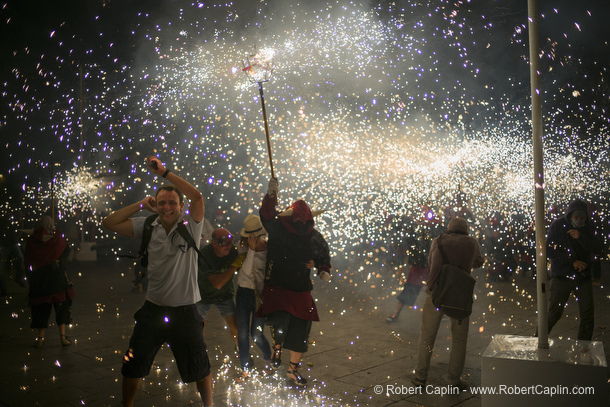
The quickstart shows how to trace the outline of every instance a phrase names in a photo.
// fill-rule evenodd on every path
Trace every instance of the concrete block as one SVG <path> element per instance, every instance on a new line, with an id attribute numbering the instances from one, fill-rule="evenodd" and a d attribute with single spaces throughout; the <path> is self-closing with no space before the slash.
<path id="1" fill-rule="evenodd" d="M 608 369 L 602 342 L 549 338 L 549 349 L 538 349 L 538 338 L 507 335 L 495 335 L 482 357 L 481 384 L 481 397 L 481 407 L 491 407 L 516 406 L 523 407 L 536 406 L 571 407 L 579 405 L 594 406 L 609 406 L 608 379 Z"/>

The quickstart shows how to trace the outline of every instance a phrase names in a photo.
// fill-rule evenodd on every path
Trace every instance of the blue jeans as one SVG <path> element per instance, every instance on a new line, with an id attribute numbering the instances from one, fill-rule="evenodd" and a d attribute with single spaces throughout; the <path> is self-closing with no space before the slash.
<path id="1" fill-rule="evenodd" d="M 243 370 L 248 370 L 250 353 L 249 355 L 250 344 L 249 339 L 251 335 L 254 342 L 262 352 L 265 361 L 269 361 L 271 357 L 271 352 L 270 345 L 263 333 L 265 318 L 257 318 L 255 315 L 255 294 L 253 289 L 238 287 L 236 295 L 236 315 L 238 327 L 238 343 L 241 366 Z"/>
<path id="2" fill-rule="evenodd" d="M 198 311 L 204 321 L 208 320 L 207 319 L 207 315 L 212 305 L 215 305 L 218 309 L 220 313 L 223 318 L 227 318 L 232 316 L 236 314 L 235 304 L 232 298 L 221 302 L 212 304 L 213 303 L 205 303 L 201 301 L 197 302 L 196 305 Z"/>

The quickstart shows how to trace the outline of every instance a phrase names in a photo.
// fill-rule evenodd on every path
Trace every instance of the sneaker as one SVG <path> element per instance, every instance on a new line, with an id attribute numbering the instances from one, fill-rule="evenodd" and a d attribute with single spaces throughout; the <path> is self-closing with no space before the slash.
<path id="1" fill-rule="evenodd" d="M 426 380 L 424 380 L 417 378 L 414 375 L 411 379 L 411 383 L 417 387 L 422 387 L 426 385 Z"/>
<path id="2" fill-rule="evenodd" d="M 387 317 L 386 320 L 387 323 L 393 323 L 397 321 L 398 316 L 397 315 L 394 315 Z"/>

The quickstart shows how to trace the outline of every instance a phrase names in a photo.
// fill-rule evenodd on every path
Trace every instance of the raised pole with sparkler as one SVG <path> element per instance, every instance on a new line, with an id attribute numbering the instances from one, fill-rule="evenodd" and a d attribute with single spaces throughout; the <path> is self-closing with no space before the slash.
<path id="1" fill-rule="evenodd" d="M 243 62 L 244 67 L 242 71 L 246 74 L 250 82 L 258 84 L 262 107 L 262 111 L 264 119 L 264 123 L 269 160 L 272 178 L 275 178 L 270 137 L 263 90 L 263 83 L 270 81 L 272 70 L 273 52 L 269 50 L 265 50 L 257 52 L 255 48 L 253 53 L 249 54 Z"/>
<path id="2" fill-rule="evenodd" d="M 50 206 L 49 211 L 50 209 L 50 215 L 55 223 L 55 184 L 54 163 L 52 157 L 50 161 L 47 165 L 48 173 L 44 171 L 43 163 L 37 163 L 36 168 L 41 172 L 44 177 L 48 177 L 50 180 Z"/>

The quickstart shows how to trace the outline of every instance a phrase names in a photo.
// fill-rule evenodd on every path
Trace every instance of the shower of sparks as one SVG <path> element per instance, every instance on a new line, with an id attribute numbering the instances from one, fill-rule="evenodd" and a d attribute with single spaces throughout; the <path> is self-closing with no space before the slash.
<path id="1" fill-rule="evenodd" d="M 215 382 L 227 387 L 227 405 L 241 405 L 245 402 L 251 406 L 326 406 L 345 405 L 345 403 L 322 394 L 320 390 L 326 387 L 324 383 L 315 382 L 306 387 L 301 387 L 293 385 L 286 385 L 287 381 L 285 376 L 277 371 L 270 373 L 266 372 L 262 369 L 252 369 L 244 383 L 234 383 L 233 378 L 237 375 L 237 371 L 230 357 L 225 356 L 215 378 Z M 301 373 L 306 376 L 308 369 L 301 369 Z"/>
<path id="2" fill-rule="evenodd" d="M 74 167 L 55 177 L 53 181 L 35 188 L 29 188 L 25 191 L 28 198 L 35 202 L 47 203 L 53 198 L 55 206 L 60 213 L 59 217 L 60 219 L 67 214 L 72 214 L 78 211 L 89 211 L 93 210 L 97 201 L 101 194 L 101 190 L 100 181 L 93 177 L 91 169 L 87 167 Z M 42 212 L 45 208 L 39 208 Z"/>
<path id="3" fill-rule="evenodd" d="M 526 58 L 519 58 L 503 84 L 485 82 L 495 75 L 482 54 L 505 52 L 490 40 L 496 29 L 490 16 L 469 14 L 465 4 L 439 1 L 401 8 L 390 6 L 368 9 L 358 4 L 329 3 L 302 15 L 294 4 L 272 12 L 263 7 L 254 10 L 194 4 L 166 16 L 166 24 L 153 24 L 150 13 L 137 12 L 131 35 L 141 50 L 129 64 L 115 57 L 116 43 L 103 43 L 104 55 L 91 48 L 76 66 L 66 27 L 58 27 L 51 38 L 57 49 L 39 56 L 35 78 L 26 75 L 27 66 L 14 65 L 12 81 L 3 83 L 14 121 L 28 123 L 34 133 L 49 135 L 49 150 L 87 163 L 74 170 L 66 159 L 57 180 L 57 205 L 64 212 L 92 210 L 90 222 L 99 222 L 97 214 L 140 198 L 158 185 L 141 164 L 144 156 L 154 152 L 172 168 L 196 184 L 208 199 L 209 216 L 219 207 L 237 221 L 258 208 L 268 177 L 264 132 L 249 78 L 242 74 L 241 56 L 258 46 L 259 50 L 249 58 L 247 67 L 269 74 L 273 57 L 273 79 L 266 95 L 282 205 L 303 197 L 314 209 L 327 209 L 316 225 L 328 237 L 334 256 L 351 256 L 354 247 L 383 248 L 388 217 L 418 218 L 421 206 L 427 203 L 438 218 L 451 206 L 467 205 L 478 227 L 484 227 L 490 214 L 523 215 L 528 222 L 533 215 L 532 160 L 528 99 L 513 94 L 528 91 Z M 582 111 L 567 111 L 564 94 L 590 95 L 604 90 L 597 85 L 577 89 L 575 84 L 565 80 L 549 89 L 546 98 L 555 102 L 545 123 L 546 202 L 561 204 L 577 196 L 596 201 L 607 187 L 609 138 L 595 135 L 609 133 L 605 106 L 595 107 L 595 123 Z M 18 174 L 40 159 L 41 149 L 27 137 L 6 142 L 11 164 L 9 173 Z M 561 39 L 551 40 L 543 50 L 543 61 L 551 76 L 562 67 L 580 65 L 582 61 L 557 54 Z M 65 82 L 59 69 L 69 67 L 77 75 L 81 66 L 85 88 L 84 116 L 78 119 L 78 88 Z M 32 174 L 25 182 L 28 198 L 49 196 L 48 179 L 37 182 Z M 525 54 L 526 26 L 519 24 L 507 45 L 509 51 Z M 29 47 L 14 50 L 15 61 L 36 58 Z M 199 12 L 212 9 L 224 17 L 223 25 Z M 55 100 L 36 90 L 41 80 Z M 519 92 L 507 93 L 505 87 L 522 88 Z M 607 66 L 599 66 L 598 76 L 606 74 Z M 79 125 L 83 125 L 83 138 L 79 140 Z M 274 16 L 284 14 L 281 22 Z"/>

